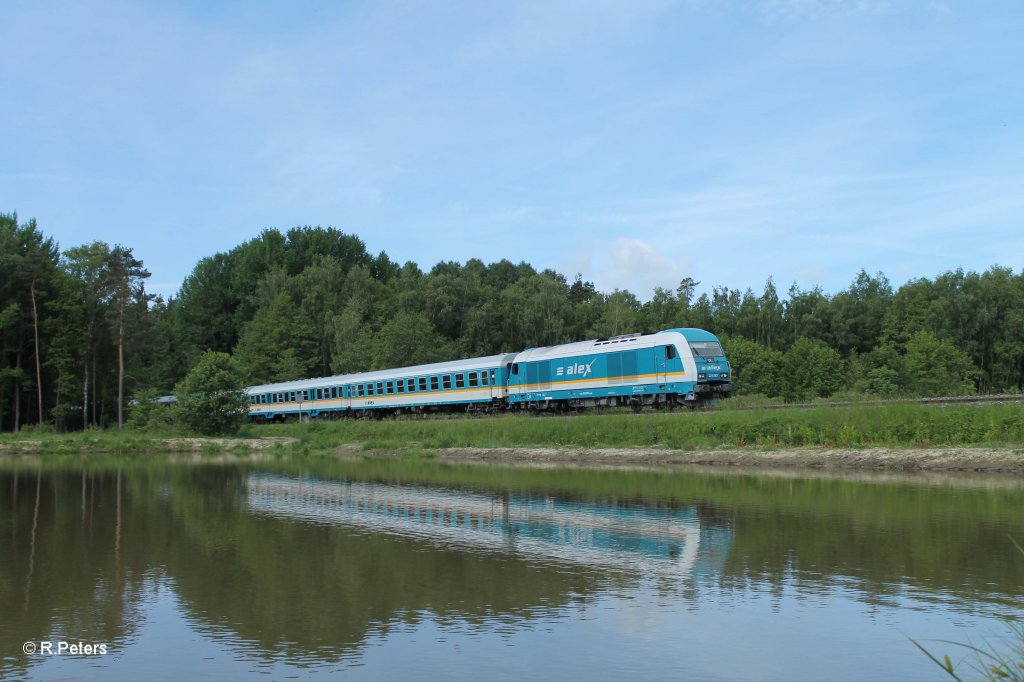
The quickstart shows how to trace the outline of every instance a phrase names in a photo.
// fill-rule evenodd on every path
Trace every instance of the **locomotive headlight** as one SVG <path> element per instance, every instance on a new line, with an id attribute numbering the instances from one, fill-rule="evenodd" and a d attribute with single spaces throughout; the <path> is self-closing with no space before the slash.
<path id="1" fill-rule="evenodd" d="M 727 373 L 722 373 L 721 376 L 723 378 L 728 378 L 729 376 L 729 374 Z"/>

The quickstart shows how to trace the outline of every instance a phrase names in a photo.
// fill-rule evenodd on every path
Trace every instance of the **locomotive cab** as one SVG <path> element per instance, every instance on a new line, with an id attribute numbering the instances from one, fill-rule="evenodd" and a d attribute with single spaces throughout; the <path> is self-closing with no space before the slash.
<path id="1" fill-rule="evenodd" d="M 718 338 L 705 330 L 690 328 L 672 330 L 680 333 L 686 341 L 687 349 L 692 356 L 696 369 L 697 384 L 694 391 L 698 400 L 704 400 L 720 397 L 728 397 L 731 393 L 731 368 Z"/>

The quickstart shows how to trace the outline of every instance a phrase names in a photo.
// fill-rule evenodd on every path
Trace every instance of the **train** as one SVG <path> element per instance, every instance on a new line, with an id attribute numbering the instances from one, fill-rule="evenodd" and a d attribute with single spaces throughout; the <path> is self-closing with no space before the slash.
<path id="1" fill-rule="evenodd" d="M 250 419 L 257 422 L 308 419 L 393 416 L 439 412 L 479 413 L 505 411 L 555 412 L 600 407 L 627 406 L 637 410 L 650 406 L 658 408 L 696 407 L 732 393 L 730 366 L 717 336 L 697 328 L 674 328 L 658 332 L 635 333 L 481 357 L 391 369 L 252 386 L 246 389 Z"/>

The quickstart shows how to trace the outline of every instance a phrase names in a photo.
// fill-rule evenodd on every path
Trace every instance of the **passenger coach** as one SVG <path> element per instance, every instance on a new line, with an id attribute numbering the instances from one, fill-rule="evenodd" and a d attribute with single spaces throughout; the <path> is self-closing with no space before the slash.
<path id="1" fill-rule="evenodd" d="M 507 370 L 516 354 L 505 354 L 486 357 L 315 379 L 257 386 L 246 389 L 250 402 L 250 415 L 268 420 L 277 420 L 293 415 L 334 417 L 369 411 L 376 414 L 488 410 L 505 404 Z"/>

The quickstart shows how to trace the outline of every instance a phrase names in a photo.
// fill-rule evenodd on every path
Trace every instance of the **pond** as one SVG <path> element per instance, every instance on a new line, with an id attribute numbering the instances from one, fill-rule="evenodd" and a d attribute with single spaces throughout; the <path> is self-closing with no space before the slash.
<path id="1" fill-rule="evenodd" d="M 377 460 L 240 463 L 181 463 L 107 459 L 8 461 L 0 469 L 0 679 L 238 679 L 260 673 L 271 679 L 350 677 L 354 679 L 610 679 L 783 680 L 942 679 L 942 673 L 911 641 L 959 661 L 967 652 L 941 640 L 1003 646 L 1007 617 L 1021 617 L 1024 558 L 1009 539 L 1024 540 L 1024 481 L 1015 477 L 860 475 L 736 471 L 511 468 Z"/>

